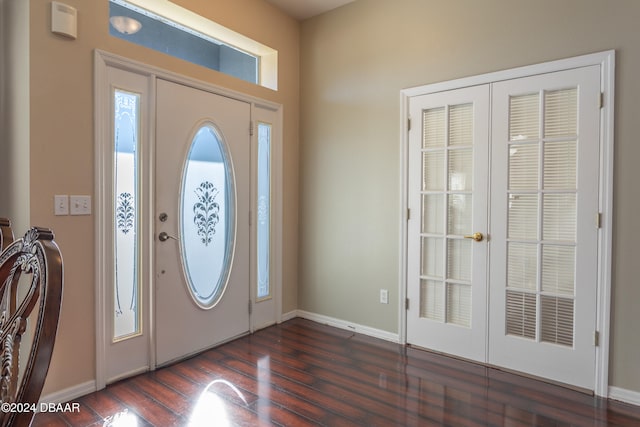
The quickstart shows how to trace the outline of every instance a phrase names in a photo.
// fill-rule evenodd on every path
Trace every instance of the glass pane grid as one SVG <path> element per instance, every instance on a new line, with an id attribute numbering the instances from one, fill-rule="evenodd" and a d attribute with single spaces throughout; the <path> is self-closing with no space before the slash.
<path id="1" fill-rule="evenodd" d="M 507 248 L 506 333 L 538 341 L 568 346 L 573 346 L 573 318 L 575 287 L 575 264 L 577 165 L 577 89 L 572 88 L 544 92 L 541 107 L 539 93 L 510 97 L 509 138 Z"/>

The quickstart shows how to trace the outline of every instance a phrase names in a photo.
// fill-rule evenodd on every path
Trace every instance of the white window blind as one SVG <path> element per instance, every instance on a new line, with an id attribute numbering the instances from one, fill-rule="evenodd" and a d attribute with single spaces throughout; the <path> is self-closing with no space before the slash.
<path id="1" fill-rule="evenodd" d="M 472 242 L 462 236 L 472 233 L 473 171 L 473 104 L 459 104 L 424 110 L 422 117 L 422 199 L 421 260 L 420 317 L 467 327 L 471 327 L 471 270 Z"/>
<path id="2" fill-rule="evenodd" d="M 506 312 L 506 333 L 528 339 L 568 346 L 573 346 L 574 317 L 576 224 L 577 226 L 576 197 L 577 188 L 576 177 L 579 137 L 577 133 L 577 87 L 510 97 L 509 106 L 509 133 L 508 224 Z"/>

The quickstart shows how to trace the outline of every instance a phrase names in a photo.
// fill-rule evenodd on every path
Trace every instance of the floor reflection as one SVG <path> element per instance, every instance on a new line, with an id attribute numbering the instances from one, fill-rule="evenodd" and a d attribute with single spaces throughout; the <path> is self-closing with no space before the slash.
<path id="1" fill-rule="evenodd" d="M 103 423 L 103 427 L 138 427 L 138 419 L 136 415 L 129 413 L 128 409 L 126 409 L 113 415 L 105 418 Z"/>
<path id="2" fill-rule="evenodd" d="M 232 383 L 223 379 L 218 379 L 209 383 L 199 397 L 191 415 L 189 421 L 189 426 L 210 426 L 214 425 L 220 427 L 226 427 L 234 425 L 228 415 L 225 402 L 215 391 L 215 387 L 221 385 L 229 388 L 244 402 L 245 406 L 248 404 L 246 399 L 242 392 Z"/>

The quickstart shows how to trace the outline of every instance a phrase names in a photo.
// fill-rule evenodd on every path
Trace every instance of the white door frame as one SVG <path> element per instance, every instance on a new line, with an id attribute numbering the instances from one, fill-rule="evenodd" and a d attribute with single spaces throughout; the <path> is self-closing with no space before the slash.
<path id="1" fill-rule="evenodd" d="M 399 266 L 399 309 L 400 341 L 406 343 L 406 324 L 407 267 L 408 251 L 407 247 L 408 233 L 407 220 L 408 198 L 408 160 L 409 135 L 408 128 L 411 118 L 409 114 L 409 102 L 412 97 L 471 86 L 493 83 L 500 81 L 594 65 L 601 66 L 601 89 L 602 95 L 600 147 L 599 206 L 601 216 L 601 225 L 598 246 L 597 327 L 599 334 L 599 343 L 596 348 L 595 395 L 608 397 L 610 325 L 612 250 L 612 238 L 614 135 L 614 97 L 615 51 L 611 50 L 581 56 L 443 82 L 405 89 L 400 92 L 400 129 L 401 148 L 400 157 L 401 179 L 400 241 Z"/>
<path id="2" fill-rule="evenodd" d="M 246 102 L 251 104 L 251 116 L 271 119 L 274 129 L 272 141 L 271 248 L 271 281 L 273 288 L 275 304 L 275 322 L 280 323 L 282 319 L 282 275 L 283 181 L 282 175 L 283 161 L 282 105 L 187 77 L 124 57 L 99 50 L 94 50 L 94 156 L 95 177 L 94 200 L 95 223 L 96 341 L 96 390 L 106 387 L 106 348 L 108 312 L 105 308 L 107 293 L 112 291 L 110 266 L 113 262 L 110 233 L 112 218 L 108 211 L 111 201 L 111 194 L 105 190 L 105 183 L 112 179 L 112 170 L 104 162 L 112 143 L 108 137 L 112 125 L 109 99 L 110 93 L 107 74 L 108 67 L 115 68 L 145 76 L 149 82 L 149 97 L 147 101 L 150 111 L 147 122 L 141 124 L 148 141 L 155 141 L 155 81 L 159 78 Z M 148 369 L 155 370 L 156 364 L 153 324 L 153 284 L 155 265 L 152 248 L 154 238 L 153 221 L 142 221 L 141 242 L 145 248 L 140 261 L 143 296 L 141 302 L 149 308 L 142 322 L 147 329 L 149 358 Z M 148 143 L 142 154 L 144 181 L 153 183 L 154 172 L 154 155 L 153 144 Z M 146 194 L 141 202 L 141 212 L 145 217 L 151 215 L 154 204 L 154 193 L 145 188 Z M 255 154 L 257 134 L 253 133 L 252 142 L 252 158 Z M 253 325 L 253 318 L 249 318 L 251 332 L 263 325 Z M 252 209 L 250 221 L 255 224 L 256 209 Z M 254 277 L 255 266 L 252 261 L 250 277 Z M 254 302 L 254 284 L 251 283 L 251 297 Z M 256 177 L 252 169 L 252 191 Z M 255 251 L 252 238 L 251 254 Z"/>

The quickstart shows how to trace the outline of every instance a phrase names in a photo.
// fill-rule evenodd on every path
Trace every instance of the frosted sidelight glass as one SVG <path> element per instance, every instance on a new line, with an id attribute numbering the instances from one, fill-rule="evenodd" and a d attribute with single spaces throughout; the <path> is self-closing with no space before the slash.
<path id="1" fill-rule="evenodd" d="M 270 124 L 262 123 L 258 123 L 258 159 L 257 210 L 257 298 L 262 299 L 271 296 L 270 279 L 270 229 L 271 173 L 270 163 L 271 157 L 271 134 L 272 128 Z"/>
<path id="2" fill-rule="evenodd" d="M 114 270 L 113 319 L 113 341 L 141 334 L 140 309 L 139 261 L 137 244 L 138 238 L 138 198 L 137 171 L 139 146 L 140 112 L 140 94 L 116 90 L 113 95 L 114 115 L 114 190 L 113 194 L 114 216 L 114 255 L 115 261 Z"/>

